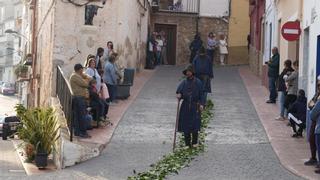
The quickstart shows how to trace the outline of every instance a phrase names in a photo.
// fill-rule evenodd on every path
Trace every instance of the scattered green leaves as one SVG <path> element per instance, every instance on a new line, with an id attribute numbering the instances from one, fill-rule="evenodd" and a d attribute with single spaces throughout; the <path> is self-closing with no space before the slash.
<path id="1" fill-rule="evenodd" d="M 201 115 L 202 119 L 202 124 L 201 129 L 199 135 L 199 146 L 195 148 L 184 148 L 184 140 L 182 136 L 179 136 L 178 148 L 172 153 L 166 155 L 159 161 L 155 164 L 150 165 L 151 169 L 147 171 L 138 173 L 133 169 L 135 176 L 128 177 L 128 180 L 161 180 L 165 178 L 169 174 L 174 173 L 178 174 L 180 169 L 187 167 L 190 162 L 200 153 L 204 152 L 205 146 L 205 140 L 206 134 L 205 130 L 208 126 L 209 122 L 213 115 L 212 110 L 214 105 L 211 100 L 208 100 L 206 108 Z"/>

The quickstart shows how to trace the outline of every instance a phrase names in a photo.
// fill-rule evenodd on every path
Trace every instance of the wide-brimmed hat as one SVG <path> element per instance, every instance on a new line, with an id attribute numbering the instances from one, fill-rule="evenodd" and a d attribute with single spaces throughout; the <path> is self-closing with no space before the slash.
<path id="1" fill-rule="evenodd" d="M 183 74 L 186 75 L 187 71 L 193 72 L 191 73 L 194 74 L 194 69 L 192 65 L 193 64 L 189 64 L 189 66 L 188 64 L 184 70 L 183 69 Z"/>

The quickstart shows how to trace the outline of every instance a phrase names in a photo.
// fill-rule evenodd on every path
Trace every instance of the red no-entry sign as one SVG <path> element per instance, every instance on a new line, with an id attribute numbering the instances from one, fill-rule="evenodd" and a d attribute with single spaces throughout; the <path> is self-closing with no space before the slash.
<path id="1" fill-rule="evenodd" d="M 301 33 L 300 24 L 300 22 L 296 22 L 288 21 L 290 22 L 286 22 L 282 27 L 281 31 L 283 38 L 287 40 L 288 41 L 293 41 L 298 40 Z"/>

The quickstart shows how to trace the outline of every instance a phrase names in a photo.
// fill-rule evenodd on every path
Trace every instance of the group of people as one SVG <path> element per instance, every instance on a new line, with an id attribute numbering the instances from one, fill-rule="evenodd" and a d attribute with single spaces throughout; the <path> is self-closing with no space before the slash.
<path id="1" fill-rule="evenodd" d="M 213 63 L 216 55 L 216 50 L 219 50 L 220 62 L 221 65 L 225 65 L 225 61 L 227 54 L 228 56 L 227 41 L 226 36 L 222 34 L 219 37 L 219 39 L 217 39 L 215 34 L 212 32 L 211 31 L 208 35 L 206 48 L 207 50 L 207 54 L 210 58 Z M 191 43 L 189 47 L 191 53 L 189 62 L 192 63 L 195 57 L 200 49 L 203 45 L 203 41 L 201 39 L 200 34 L 196 34 L 193 41 Z"/>
<path id="2" fill-rule="evenodd" d="M 156 65 L 168 64 L 167 55 L 167 42 L 166 33 L 163 31 L 159 32 L 153 32 L 152 35 L 149 36 L 148 41 L 148 50 L 147 55 L 146 68 L 149 69 L 154 69 Z"/>
<path id="3" fill-rule="evenodd" d="M 278 97 L 279 100 L 280 116 L 275 119 L 282 121 L 288 119 L 288 126 L 291 126 L 293 133 L 292 138 L 298 138 L 303 137 L 303 130 L 307 128 L 307 137 L 309 141 L 311 153 L 311 158 L 303 164 L 308 165 L 313 165 L 318 168 L 314 171 L 320 175 L 320 75 L 317 79 L 317 85 L 316 92 L 313 98 L 307 104 L 307 98 L 303 89 L 298 89 L 299 65 L 298 61 L 293 62 L 289 59 L 284 62 L 284 67 L 281 73 L 279 75 L 279 69 L 280 55 L 276 46 L 272 50 L 272 54 L 271 60 L 265 63 L 268 65 L 268 70 L 269 88 L 270 94 L 269 99 L 267 103 L 275 104 Z M 318 161 L 317 158 L 317 151 L 318 153 Z"/>
<path id="4" fill-rule="evenodd" d="M 176 91 L 176 95 L 179 101 L 182 100 L 181 106 L 178 119 L 178 131 L 183 133 L 186 147 L 194 147 L 198 146 L 198 132 L 200 131 L 201 123 L 201 112 L 204 108 L 206 104 L 207 94 L 211 92 L 211 81 L 214 77 L 213 75 L 212 60 L 207 54 L 205 47 L 201 46 L 198 53 L 193 60 L 192 64 L 188 65 L 183 71 L 183 73 L 186 77 L 179 85 Z"/>
<path id="5" fill-rule="evenodd" d="M 70 78 L 70 84 L 74 96 L 73 101 L 74 125 L 74 135 L 83 138 L 89 138 L 87 131 L 95 127 L 112 125 L 108 116 L 109 105 L 116 103 L 117 89 L 117 85 L 122 78 L 120 66 L 115 63 L 118 55 L 113 48 L 113 44 L 110 40 L 107 44 L 107 48 L 98 48 L 96 55 L 89 54 L 83 65 L 79 64 L 74 64 L 74 71 Z"/>
<path id="6" fill-rule="evenodd" d="M 298 88 L 299 67 L 299 63 L 297 60 L 293 62 L 289 59 L 284 62 L 284 67 L 282 71 L 279 76 L 280 55 L 276 46 L 272 50 L 273 55 L 269 61 L 265 63 L 268 65 L 269 92 L 270 91 L 269 99 L 266 103 L 275 104 L 278 97 L 279 99 L 280 116 L 275 119 L 278 120 L 283 120 L 288 119 L 289 121 L 288 126 L 291 126 L 294 134 L 291 136 L 295 138 L 302 137 L 303 129 L 305 129 L 306 119 L 307 99 L 304 90 Z M 297 131 L 296 126 L 299 126 Z"/>

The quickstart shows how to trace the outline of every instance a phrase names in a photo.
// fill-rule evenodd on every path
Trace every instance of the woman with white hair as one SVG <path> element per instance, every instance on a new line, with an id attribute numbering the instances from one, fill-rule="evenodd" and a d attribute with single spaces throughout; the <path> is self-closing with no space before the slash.
<path id="1" fill-rule="evenodd" d="M 226 36 L 222 34 L 223 35 L 220 35 L 219 45 L 220 59 L 220 63 L 221 65 L 225 65 L 225 59 L 228 53 L 227 44 Z"/>

